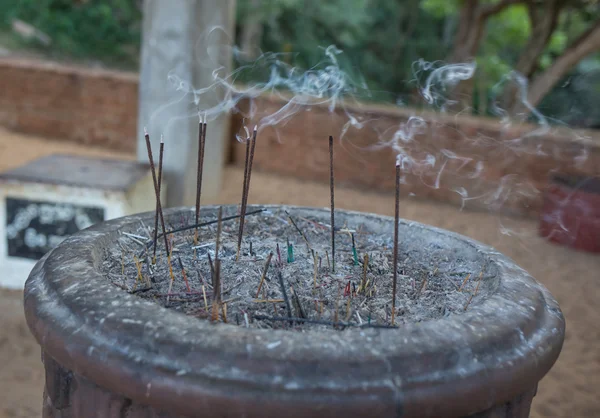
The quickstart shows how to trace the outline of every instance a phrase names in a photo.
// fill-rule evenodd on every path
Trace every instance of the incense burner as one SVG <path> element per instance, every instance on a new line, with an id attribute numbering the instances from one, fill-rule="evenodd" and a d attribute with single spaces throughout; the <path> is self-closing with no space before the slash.
<path id="1" fill-rule="evenodd" d="M 105 276 L 101 263 L 107 247 L 116 244 L 121 232 L 154 221 L 153 212 L 105 222 L 71 236 L 39 261 L 25 284 L 25 309 L 28 325 L 41 346 L 46 373 L 44 416 L 167 417 L 281 417 L 331 416 L 356 417 L 459 417 L 463 416 L 526 417 L 538 383 L 556 361 L 562 347 L 565 325 L 561 310 L 547 290 L 513 262 L 496 251 L 470 239 L 451 232 L 408 221 L 400 220 L 401 245 L 427 246 L 426 251 L 443 253 L 447 266 L 474 265 L 481 266 L 477 295 L 470 304 L 450 314 L 419 322 L 409 321 L 395 327 L 350 326 L 295 332 L 289 328 L 261 329 L 213 322 L 176 312 L 115 287 Z M 335 216 L 348 225 L 360 224 L 371 233 L 393 237 L 393 218 L 338 210 Z M 328 221 L 328 210 L 286 207 L 293 215 Z M 167 225 L 193 213 L 193 209 L 181 208 L 164 211 Z M 202 208 L 203 216 L 216 217 L 216 207 Z M 265 207 L 272 212 L 280 207 Z"/>

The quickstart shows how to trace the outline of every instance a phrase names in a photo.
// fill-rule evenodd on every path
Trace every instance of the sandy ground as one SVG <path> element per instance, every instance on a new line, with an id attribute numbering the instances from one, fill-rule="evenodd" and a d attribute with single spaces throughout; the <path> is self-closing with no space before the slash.
<path id="1" fill-rule="evenodd" d="M 532 417 L 600 417 L 600 325 L 600 310 L 595 299 L 600 288 L 600 256 L 577 252 L 547 243 L 536 236 L 536 223 L 530 220 L 508 219 L 485 213 L 461 212 L 453 207 L 404 199 L 401 204 L 402 217 L 449 229 L 470 236 L 496 248 L 513 259 L 546 286 L 558 300 L 567 320 L 567 335 L 563 351 L 556 365 L 542 381 L 533 405 Z M 40 417 L 43 378 L 39 348 L 29 333 L 22 314 L 22 292 L 0 290 L 0 418 L 13 417 Z M 324 207 L 328 205 L 328 186 L 258 173 L 252 176 L 250 203 L 282 203 Z M 57 152 L 125 158 L 133 157 L 81 146 L 16 135 L 0 130 L 0 170 L 16 166 L 39 156 Z M 393 196 L 356 191 L 339 188 L 336 192 L 336 205 L 341 208 L 374 212 L 389 215 L 393 214 Z M 223 191 L 215 203 L 237 203 L 241 191 L 242 173 L 239 169 L 227 168 Z"/>

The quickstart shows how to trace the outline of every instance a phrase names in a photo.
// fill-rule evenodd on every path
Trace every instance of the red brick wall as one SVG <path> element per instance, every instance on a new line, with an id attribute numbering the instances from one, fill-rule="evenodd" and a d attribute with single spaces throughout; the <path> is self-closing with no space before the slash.
<path id="1" fill-rule="evenodd" d="M 470 207 L 491 209 L 501 212 L 531 215 L 537 213 L 541 206 L 541 194 L 552 172 L 573 172 L 600 176 L 600 135 L 596 132 L 557 130 L 531 135 L 535 127 L 526 125 L 507 127 L 494 120 L 462 116 L 455 117 L 385 106 L 365 105 L 349 107 L 350 113 L 370 119 L 368 125 L 362 130 L 350 129 L 342 141 L 336 141 L 335 163 L 337 183 L 372 190 L 388 191 L 393 189 L 395 154 L 388 148 L 377 148 L 378 140 L 389 140 L 400 124 L 417 113 L 427 121 L 425 131 L 406 146 L 408 155 L 421 160 L 428 156 L 435 158 L 435 165 L 406 171 L 401 193 Z M 16 131 L 132 152 L 136 149 L 138 74 L 65 66 L 41 61 L 0 58 L 0 125 Z M 255 160 L 256 169 L 312 180 L 328 181 L 327 137 L 338 135 L 348 118 L 340 110 L 330 113 L 326 107 L 315 106 L 308 112 L 302 112 L 276 129 L 268 128 L 260 133 Z M 282 107 L 281 98 L 266 96 L 255 101 L 255 105 L 264 115 Z M 244 149 L 235 143 L 233 147 L 232 159 L 238 164 L 243 164 Z M 474 199 L 464 201 L 458 193 L 462 187 Z M 242 122 L 241 116 L 235 115 L 233 123 L 234 130 L 238 130 Z M 460 156 L 463 160 L 447 158 L 452 154 Z M 479 163 L 482 169 L 479 175 L 475 175 Z M 246 121 L 250 127 L 254 121 Z"/>
<path id="2" fill-rule="evenodd" d="M 336 139 L 335 152 L 335 168 L 337 184 L 357 186 L 370 190 L 390 191 L 394 189 L 395 154 L 389 147 L 378 148 L 377 144 L 390 139 L 399 126 L 411 116 L 418 115 L 427 121 L 425 130 L 406 145 L 406 153 L 417 160 L 424 160 L 427 156 L 435 158 L 435 164 L 405 170 L 401 193 L 470 207 L 521 215 L 534 215 L 541 209 L 542 193 L 552 172 L 577 173 L 600 175 L 600 135 L 596 132 L 557 130 L 534 134 L 539 127 L 530 125 L 509 127 L 496 120 L 462 116 L 458 117 L 383 106 L 368 105 L 362 107 L 354 106 L 348 109 L 354 116 L 362 116 L 369 121 L 363 129 L 350 129 L 341 141 Z M 348 118 L 340 109 L 332 113 L 324 106 L 314 106 L 310 111 L 300 113 L 276 130 L 270 127 L 260 133 L 254 163 L 256 169 L 312 180 L 328 182 L 328 136 L 339 134 Z M 264 97 L 256 100 L 255 107 L 266 115 L 282 107 L 282 99 L 275 97 Z M 245 152 L 243 145 L 234 145 L 233 155 L 237 164 L 242 166 Z M 464 201 L 460 194 L 461 188 L 465 189 L 470 199 Z M 238 129 L 242 122 L 239 117 L 234 125 Z M 249 127 L 255 121 L 247 121 Z"/>
<path id="3" fill-rule="evenodd" d="M 42 61 L 8 58 L 0 59 L 0 125 L 16 131 L 48 137 L 73 141 L 80 143 L 97 145 L 130 152 L 136 149 L 138 82 L 137 74 L 65 66 Z"/>

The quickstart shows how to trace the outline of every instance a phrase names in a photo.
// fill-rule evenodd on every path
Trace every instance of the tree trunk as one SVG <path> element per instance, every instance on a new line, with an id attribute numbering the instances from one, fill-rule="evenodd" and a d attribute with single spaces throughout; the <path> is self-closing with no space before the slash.
<path id="1" fill-rule="evenodd" d="M 241 48 L 243 53 L 243 57 L 247 60 L 253 61 L 260 55 L 260 44 L 262 39 L 263 29 L 259 11 L 261 4 L 261 0 L 251 0 L 249 6 L 249 11 L 248 15 L 243 17 L 241 40 Z"/>
<path id="2" fill-rule="evenodd" d="M 528 8 L 530 19 L 531 29 L 531 34 L 527 43 L 520 55 L 519 59 L 514 69 L 529 80 L 536 70 L 539 63 L 540 56 L 543 54 L 558 23 L 558 18 L 561 10 L 564 6 L 565 0 L 549 0 L 542 8 L 538 8 L 536 4 L 528 3 Z M 502 107 L 508 111 L 514 110 L 518 95 L 518 87 L 511 83 L 505 89 L 502 101 Z"/>
<path id="3" fill-rule="evenodd" d="M 537 106 L 548 93 L 569 71 L 583 59 L 592 53 L 600 50 L 600 19 L 592 27 L 585 32 L 569 47 L 565 51 L 561 56 L 557 58 L 549 68 L 534 79 L 530 85 L 528 96 L 529 103 L 534 107 Z"/>
<path id="4" fill-rule="evenodd" d="M 479 7 L 478 0 L 466 0 L 461 10 L 458 23 L 458 31 L 454 43 L 454 48 L 448 59 L 448 63 L 464 63 L 472 61 L 477 54 L 483 35 L 485 24 L 485 20 L 480 12 Z M 472 105 L 472 96 L 474 88 L 474 83 L 472 77 L 471 79 L 462 81 L 454 87 L 451 99 L 456 102 L 449 108 L 456 111 L 461 111 Z"/>
<path id="5" fill-rule="evenodd" d="M 454 43 L 454 48 L 448 59 L 449 63 L 464 63 L 472 61 L 477 55 L 484 33 L 487 20 L 492 16 L 502 11 L 511 5 L 525 2 L 525 0 L 502 0 L 496 3 L 490 4 L 488 3 L 480 4 L 479 0 L 464 0 L 460 13 L 458 25 L 458 31 Z M 455 86 L 451 97 L 456 103 L 449 107 L 456 111 L 462 111 L 466 108 L 472 106 L 472 98 L 474 87 L 474 78 L 462 82 Z"/>

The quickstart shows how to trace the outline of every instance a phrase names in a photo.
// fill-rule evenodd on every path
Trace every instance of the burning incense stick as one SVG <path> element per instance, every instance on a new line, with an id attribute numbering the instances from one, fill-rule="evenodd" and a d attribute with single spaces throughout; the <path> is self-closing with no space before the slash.
<path id="1" fill-rule="evenodd" d="M 249 137 L 246 143 L 245 170 L 244 175 L 244 181 L 241 206 L 241 214 L 239 227 L 238 244 L 236 257 L 236 261 L 239 260 L 245 220 L 245 214 L 247 206 L 253 161 L 255 150 L 257 131 L 257 127 L 256 125 L 253 132 L 251 148 L 250 147 L 250 139 Z"/>
<path id="2" fill-rule="evenodd" d="M 333 150 L 333 137 L 329 135 L 329 142 L 330 164 L 330 180 L 331 220 L 331 241 L 332 263 L 332 272 L 335 273 L 335 224 L 334 213 L 335 209 L 334 202 L 334 181 Z"/>
<path id="3" fill-rule="evenodd" d="M 164 140 L 162 134 L 161 136 L 159 151 L 159 156 L 158 179 L 158 200 L 160 200 L 160 195 L 162 187 L 163 162 L 164 148 Z M 158 216 L 155 216 L 155 229 L 154 233 L 155 237 L 154 251 L 153 256 L 155 259 L 156 253 L 156 246 L 158 222 Z M 161 214 L 161 220 L 164 233 L 164 220 Z M 157 202 L 157 213 L 159 210 Z M 162 211 L 162 208 L 159 209 Z M 168 253 L 168 248 L 167 251 Z"/>
<path id="4" fill-rule="evenodd" d="M 158 190 L 158 195 L 156 199 L 155 220 L 154 224 L 153 245 L 153 263 L 156 263 L 156 252 L 158 233 L 159 208 L 158 196 L 160 196 L 160 185 L 162 173 L 160 157 L 159 158 L 159 164 L 158 185 L 159 183 Z M 160 149 L 165 149 L 161 140 L 161 145 Z M 145 137 L 148 137 L 147 133 Z M 151 167 L 154 165 L 151 163 Z M 154 168 L 151 169 L 154 170 Z"/>
<path id="5" fill-rule="evenodd" d="M 393 271 L 393 292 L 392 305 L 391 324 L 394 325 L 395 321 L 396 298 L 397 280 L 398 258 L 398 254 L 399 214 L 399 207 L 400 185 L 400 165 L 397 161 L 396 166 L 396 174 L 395 203 L 394 238 Z"/>
<path id="6" fill-rule="evenodd" d="M 144 133 L 148 153 L 149 161 L 153 178 L 153 182 L 156 196 L 155 223 L 153 245 L 153 261 L 155 261 L 156 255 L 156 249 L 158 229 L 159 209 L 159 197 L 160 193 L 157 191 L 157 187 L 156 172 L 153 159 L 151 147 L 149 135 L 145 127 L 144 129 Z"/>
<path id="7" fill-rule="evenodd" d="M 241 200 L 240 205 L 240 214 L 238 234 L 238 244 L 236 257 L 236 261 L 239 260 L 240 248 L 241 248 L 242 234 L 244 218 L 244 205 L 246 193 L 247 182 L 250 151 L 250 138 L 247 138 L 246 143 L 245 161 L 244 172 L 243 187 Z"/>
<path id="8" fill-rule="evenodd" d="M 169 251 L 169 248 L 165 231 L 166 231 L 162 209 L 161 203 L 159 186 L 156 174 L 153 157 L 149 134 L 145 129 L 145 138 L 150 166 L 153 179 L 154 187 L 156 198 L 156 203 L 158 214 L 160 218 L 161 222 L 161 226 L 163 230 L 163 234 L 165 241 L 165 248 L 168 255 Z M 157 227 L 155 228 L 154 249 L 154 257 L 156 253 Z M 161 144 L 165 143 L 164 142 L 162 136 L 161 137 Z"/>
<path id="9" fill-rule="evenodd" d="M 257 136 L 257 126 L 255 126 L 253 132 L 251 149 L 250 154 L 250 159 L 248 167 L 248 172 L 246 188 L 246 203 L 247 205 L 247 200 L 248 198 L 250 185 L 253 162 L 255 152 L 255 148 Z"/>
<path id="10" fill-rule="evenodd" d="M 195 240 L 197 241 L 198 228 L 200 209 L 200 204 L 202 184 L 203 166 L 205 145 L 206 131 L 206 114 L 204 117 L 204 123 L 200 122 L 199 121 L 198 149 L 197 176 L 197 192 L 196 196 L 195 219 L 196 229 Z"/>

